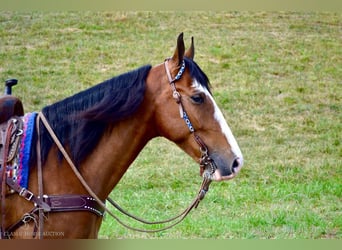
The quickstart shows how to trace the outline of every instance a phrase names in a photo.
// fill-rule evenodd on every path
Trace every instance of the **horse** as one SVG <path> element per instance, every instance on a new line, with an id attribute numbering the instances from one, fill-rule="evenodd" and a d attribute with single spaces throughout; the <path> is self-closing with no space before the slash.
<path id="1" fill-rule="evenodd" d="M 106 199 L 139 153 L 150 140 L 156 137 L 164 137 L 173 142 L 201 165 L 201 175 L 207 174 L 210 181 L 225 181 L 233 179 L 243 167 L 243 156 L 236 140 L 213 96 L 209 79 L 194 60 L 195 49 L 193 36 L 189 47 L 186 51 L 182 32 L 178 37 L 176 47 L 172 56 L 156 66 L 146 65 L 103 82 L 43 108 L 40 112 L 30 119 L 35 121 L 28 161 L 29 169 L 26 189 L 9 180 L 11 192 L 2 197 L 2 203 L 5 204 L 1 222 L 3 238 L 36 238 L 38 230 L 43 238 L 97 238 L 103 217 L 103 212 L 96 199 L 89 195 L 89 189 L 102 201 Z M 71 204 L 68 211 L 58 211 L 58 204 Z M 89 188 L 82 184 L 71 165 L 75 167 Z M 83 209 L 75 209 L 81 207 L 78 203 L 82 203 Z"/>

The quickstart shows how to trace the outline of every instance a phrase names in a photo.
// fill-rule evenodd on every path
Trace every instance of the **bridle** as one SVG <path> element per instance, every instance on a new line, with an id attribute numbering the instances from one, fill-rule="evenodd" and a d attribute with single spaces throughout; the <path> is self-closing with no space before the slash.
<path id="1" fill-rule="evenodd" d="M 175 82 L 180 79 L 183 74 L 185 70 L 185 62 L 183 58 L 181 66 L 178 72 L 174 78 L 172 78 L 170 71 L 168 67 L 168 61 L 170 60 L 169 58 L 164 61 L 165 70 L 168 77 L 169 83 L 173 92 L 172 95 L 179 107 L 180 116 L 186 124 L 189 130 L 194 136 L 194 138 L 199 147 L 201 153 L 200 164 L 200 175 L 204 178 L 210 178 L 212 181 L 212 177 L 217 167 L 214 161 L 210 157 L 208 152 L 208 148 L 201 138 L 196 132 L 194 126 L 193 126 L 187 113 L 184 108 L 184 107 L 180 93 L 177 90 Z"/>
<path id="2" fill-rule="evenodd" d="M 72 170 L 90 196 L 76 195 L 76 198 L 88 199 L 92 202 L 96 202 L 97 204 L 98 210 L 96 210 L 98 216 L 103 216 L 103 211 L 107 212 L 112 217 L 120 224 L 129 229 L 141 232 L 159 232 L 170 228 L 178 224 L 183 221 L 193 208 L 197 208 L 200 202 L 205 196 L 209 189 L 209 186 L 212 181 L 214 172 L 217 168 L 213 160 L 209 157 L 208 148 L 200 137 L 196 133 L 194 128 L 184 108 L 180 94 L 176 88 L 175 82 L 181 78 L 185 70 L 185 61 L 183 60 L 179 71 L 176 76 L 172 79 L 170 71 L 168 68 L 168 63 L 169 59 L 164 60 L 165 69 L 173 92 L 173 97 L 179 106 L 180 115 L 183 119 L 198 145 L 201 153 L 200 164 L 200 174 L 204 179 L 196 196 L 189 206 L 182 212 L 178 215 L 166 220 L 153 222 L 150 222 L 133 215 L 123 209 L 109 197 L 106 200 L 123 214 L 140 222 L 148 225 L 171 223 L 171 224 L 159 229 L 149 230 L 131 227 L 118 218 L 112 211 L 107 208 L 105 204 L 93 191 L 82 176 L 78 170 L 63 146 L 54 132 L 46 118 L 42 112 L 39 112 L 36 119 L 37 133 L 40 134 L 40 123 L 45 127 Z M 30 214 L 34 214 L 37 210 L 39 213 L 39 218 L 35 219 L 39 221 L 39 238 L 42 238 L 43 233 L 44 213 L 52 211 L 48 205 L 43 201 L 44 195 L 43 196 L 42 175 L 42 171 L 40 151 L 40 143 L 38 138 L 37 151 L 39 195 L 37 198 L 29 191 L 13 184 L 9 185 L 14 189 L 22 196 L 35 204 L 35 208 Z M 21 194 L 23 190 L 30 193 L 30 200 Z M 20 220 L 19 223 L 15 224 L 13 228 L 19 228 L 22 224 Z M 35 222 L 35 231 L 38 226 Z M 60 210 L 61 212 L 67 210 Z"/>

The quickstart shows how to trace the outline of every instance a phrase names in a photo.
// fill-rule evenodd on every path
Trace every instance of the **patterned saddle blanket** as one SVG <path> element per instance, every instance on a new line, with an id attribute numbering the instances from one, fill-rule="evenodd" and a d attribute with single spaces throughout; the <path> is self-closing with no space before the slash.
<path id="1" fill-rule="evenodd" d="M 7 161 L 6 166 L 6 171 L 7 177 L 10 177 L 22 187 L 27 188 L 28 186 L 28 181 L 30 166 L 29 167 L 30 159 L 30 154 L 32 143 L 33 134 L 35 130 L 35 122 L 37 113 L 28 113 L 19 118 L 23 121 L 22 131 L 20 131 L 20 135 L 19 144 L 11 159 Z M 2 137 L 0 143 L 2 147 L 4 144 L 4 131 L 1 131 L 0 137 Z"/>

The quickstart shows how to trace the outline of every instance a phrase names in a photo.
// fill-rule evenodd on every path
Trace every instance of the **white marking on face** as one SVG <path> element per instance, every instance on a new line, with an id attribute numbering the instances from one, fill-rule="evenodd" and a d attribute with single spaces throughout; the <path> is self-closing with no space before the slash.
<path id="1" fill-rule="evenodd" d="M 206 94 L 206 95 L 212 102 L 214 106 L 214 118 L 220 125 L 222 132 L 225 136 L 229 145 L 231 146 L 231 149 L 234 155 L 238 158 L 239 158 L 240 164 L 240 168 L 237 170 L 239 171 L 243 164 L 243 156 L 236 140 L 232 133 L 232 132 L 227 123 L 222 113 L 212 96 L 207 89 L 202 86 L 197 80 L 193 80 L 192 87 Z"/>

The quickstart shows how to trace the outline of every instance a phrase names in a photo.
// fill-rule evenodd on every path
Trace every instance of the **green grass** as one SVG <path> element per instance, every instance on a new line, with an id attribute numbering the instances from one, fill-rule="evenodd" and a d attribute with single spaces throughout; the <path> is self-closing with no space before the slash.
<path id="1" fill-rule="evenodd" d="M 12 77 L 19 78 L 19 86 L 14 88 L 14 94 L 22 98 L 27 112 L 36 110 L 120 73 L 126 72 L 146 63 L 154 65 L 172 55 L 178 33 L 184 31 L 186 46 L 190 45 L 190 37 L 195 36 L 196 60 L 212 81 L 214 95 L 237 139 L 245 158 L 245 167 L 236 179 L 225 183 L 213 183 L 206 197 L 195 211 L 179 225 L 168 231 L 152 234 L 133 232 L 122 227 L 107 215 L 100 231 L 100 238 L 271 238 L 291 239 L 341 238 L 342 217 L 341 213 L 342 189 L 342 61 L 341 38 L 342 14 L 315 12 L 302 13 L 290 12 L 44 12 L 0 12 L 0 75 L 2 80 Z M 186 155 L 170 142 L 160 138 L 150 141 L 110 196 L 131 212 L 151 220 L 167 218 L 184 209 L 194 197 L 201 182 L 198 166 Z M 130 225 L 140 226 L 129 220 Z"/>

